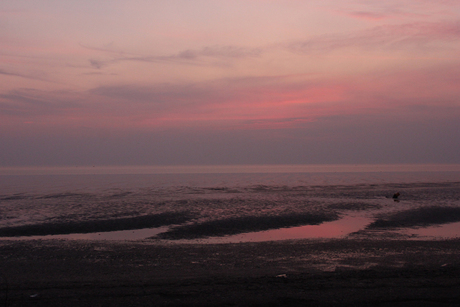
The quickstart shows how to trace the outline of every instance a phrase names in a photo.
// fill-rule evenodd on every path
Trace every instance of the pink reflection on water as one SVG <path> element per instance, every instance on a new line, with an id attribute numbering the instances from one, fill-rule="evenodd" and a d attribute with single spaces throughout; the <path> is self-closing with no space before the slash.
<path id="1" fill-rule="evenodd" d="M 460 237 L 460 222 L 455 222 L 457 223 L 452 223 L 441 225 L 427 227 L 411 229 L 407 229 L 400 231 L 406 234 L 417 235 L 422 239 L 426 239 L 424 237 L 452 238 Z"/>
<path id="2" fill-rule="evenodd" d="M 336 221 L 323 223 L 319 225 L 309 225 L 296 227 L 276 229 L 272 230 L 248 233 L 234 235 L 222 238 L 210 238 L 203 241 L 210 243 L 219 242 L 223 243 L 252 242 L 272 241 L 296 239 L 332 238 L 339 238 L 362 229 L 371 222 L 371 219 L 361 216 L 348 216 Z"/>

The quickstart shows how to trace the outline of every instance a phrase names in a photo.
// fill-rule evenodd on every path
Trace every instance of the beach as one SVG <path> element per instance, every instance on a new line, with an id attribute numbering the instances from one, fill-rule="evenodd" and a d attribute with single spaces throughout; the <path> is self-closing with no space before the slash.
<path id="1" fill-rule="evenodd" d="M 457 173 L 337 173 L 132 175 L 0 176 L 3 190 L 0 194 L 0 306 L 335 306 L 458 306 L 460 302 L 460 185 Z"/>
<path id="2" fill-rule="evenodd" d="M 298 240 L 270 242 L 227 244 L 157 244 L 150 242 L 65 241 L 61 240 L 5 241 L 0 242 L 2 261 L 1 303 L 6 306 L 307 306 L 456 306 L 460 303 L 460 240 L 371 240 L 332 239 L 328 240 Z"/>
<path id="3" fill-rule="evenodd" d="M 0 0 L 0 307 L 57 306 L 69 307 L 190 306 L 416 306 L 460 306 L 460 0 L 349 1 L 201 0 L 138 1 Z"/>

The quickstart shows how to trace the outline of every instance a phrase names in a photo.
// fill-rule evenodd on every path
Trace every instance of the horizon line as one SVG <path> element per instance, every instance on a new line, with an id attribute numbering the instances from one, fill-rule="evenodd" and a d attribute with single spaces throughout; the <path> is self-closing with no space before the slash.
<path id="1" fill-rule="evenodd" d="M 0 175 L 90 175 L 143 174 L 198 174 L 239 173 L 330 173 L 337 172 L 339 173 L 352 172 L 439 172 L 460 171 L 460 164 L 441 164 L 435 163 L 419 164 L 409 164 L 404 164 L 246 164 L 224 165 L 147 165 L 101 166 L 12 166 L 0 166 Z"/>

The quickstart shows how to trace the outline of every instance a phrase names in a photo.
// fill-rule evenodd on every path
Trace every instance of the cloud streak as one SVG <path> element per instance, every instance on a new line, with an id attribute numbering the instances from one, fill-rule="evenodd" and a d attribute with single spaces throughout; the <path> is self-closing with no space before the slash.
<path id="1" fill-rule="evenodd" d="M 50 82 L 54 82 L 43 77 L 34 75 L 20 73 L 12 72 L 1 69 L 0 70 L 0 75 L 15 77 L 18 77 L 26 79 L 43 81 Z"/>
<path id="2" fill-rule="evenodd" d="M 346 14 L 348 15 L 355 18 L 360 18 L 370 20 L 381 20 L 389 17 L 388 16 L 388 15 L 383 13 L 379 13 L 366 11 L 353 11 L 355 12 L 350 12 Z"/>
<path id="3" fill-rule="evenodd" d="M 165 63 L 184 65 L 216 65 L 220 62 L 209 62 L 209 60 L 237 61 L 250 58 L 260 58 L 268 53 L 278 50 L 284 50 L 302 55 L 327 53 L 352 48 L 358 48 L 368 50 L 391 50 L 395 51 L 408 49 L 419 53 L 423 51 L 432 51 L 442 48 L 447 44 L 456 50 L 460 47 L 458 41 L 460 37 L 460 21 L 451 21 L 447 22 L 418 22 L 393 25 L 378 26 L 365 30 L 346 33 L 326 34 L 302 40 L 293 41 L 289 43 L 277 43 L 255 48 L 236 46 L 208 46 L 198 49 L 188 49 L 169 55 L 135 55 L 124 52 L 101 48 L 82 47 L 111 54 L 113 53 L 121 56 L 103 60 L 93 58 L 89 59 L 90 66 L 96 69 L 100 69 L 114 64 L 126 62 Z M 350 14 L 367 18 L 384 18 L 385 14 L 361 11 Z"/>
<path id="4" fill-rule="evenodd" d="M 459 94 L 457 66 L 434 70 L 430 69 L 396 72 L 392 74 L 384 73 L 376 73 L 365 76 L 305 81 L 294 75 L 267 77 L 231 78 L 195 83 L 166 83 L 147 86 L 128 84 L 121 84 L 114 86 L 100 86 L 84 92 L 58 91 L 17 90 L 0 95 L 0 112 L 4 118 L 4 125 L 25 122 L 34 122 L 44 126 L 67 125 L 102 127 L 109 129 L 126 129 L 135 130 L 199 128 L 210 127 L 221 130 L 236 129 L 244 130 L 259 129 L 289 129 L 332 116 L 358 115 L 363 116 L 382 113 L 399 117 L 402 113 L 407 119 L 420 120 L 431 115 L 434 109 L 439 108 L 438 116 L 452 117 L 459 105 L 458 98 Z"/>
<path id="5" fill-rule="evenodd" d="M 378 26 L 371 29 L 346 35 L 341 34 L 320 36 L 315 38 L 294 42 L 286 47 L 291 51 L 305 54 L 323 52 L 329 52 L 346 48 L 400 49 L 410 47 L 424 48 L 431 43 L 435 43 L 441 41 L 454 44 L 455 47 L 456 42 L 460 37 L 460 21 L 454 22 L 420 22 L 407 24 Z"/>
<path id="6" fill-rule="evenodd" d="M 108 65 L 123 62 L 142 62 L 153 63 L 166 62 L 188 64 L 199 64 L 204 59 L 221 59 L 228 60 L 245 58 L 250 57 L 259 57 L 263 52 L 262 48 L 250 48 L 231 46 L 208 46 L 200 49 L 190 49 L 184 50 L 175 54 L 163 56 L 123 56 L 108 60 L 102 60 L 90 59 L 89 62 L 92 67 L 99 69 Z M 112 52 L 111 50 L 106 52 Z"/>

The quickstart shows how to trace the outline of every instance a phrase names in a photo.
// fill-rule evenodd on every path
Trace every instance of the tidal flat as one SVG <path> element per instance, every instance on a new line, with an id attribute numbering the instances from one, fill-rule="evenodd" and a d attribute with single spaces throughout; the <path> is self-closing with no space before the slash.
<path id="1" fill-rule="evenodd" d="M 264 306 L 456 306 L 460 303 L 460 183 L 456 174 L 409 173 L 297 174 L 250 174 L 123 176 L 0 176 L 3 189 L 0 194 L 0 304 L 11 306 Z M 399 192 L 397 200 L 391 196 Z"/>

